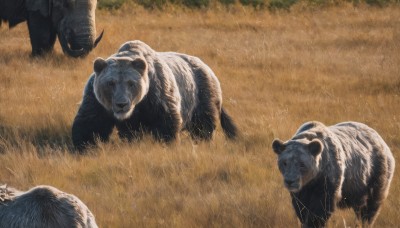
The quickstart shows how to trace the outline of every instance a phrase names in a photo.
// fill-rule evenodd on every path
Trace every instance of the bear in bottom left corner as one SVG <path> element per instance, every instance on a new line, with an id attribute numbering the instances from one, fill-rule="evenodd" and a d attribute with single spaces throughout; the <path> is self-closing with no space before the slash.
<path id="1" fill-rule="evenodd" d="M 37 186 L 26 192 L 21 191 L 2 185 L 0 188 L 0 228 L 24 228 L 29 227 L 52 228 L 98 228 L 95 218 L 86 205 L 76 196 L 61 191 L 55 187 L 43 185 Z"/>

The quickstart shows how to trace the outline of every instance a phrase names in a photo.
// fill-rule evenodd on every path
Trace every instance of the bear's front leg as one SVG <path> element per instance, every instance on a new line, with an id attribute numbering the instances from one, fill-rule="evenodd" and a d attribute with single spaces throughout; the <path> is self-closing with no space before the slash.
<path id="1" fill-rule="evenodd" d="M 178 134 L 182 128 L 182 118 L 180 114 L 179 104 L 178 101 L 180 100 L 171 99 L 167 101 L 160 101 L 157 97 L 149 96 L 138 105 L 137 105 L 133 114 L 128 120 L 130 129 L 130 132 L 139 128 L 140 132 L 149 133 L 158 141 L 169 143 L 177 139 L 178 138 Z M 167 96 L 162 99 L 166 99 Z"/>
<path id="2" fill-rule="evenodd" d="M 292 197 L 292 203 L 297 215 L 299 219 L 302 224 L 302 228 L 310 227 L 317 228 L 325 227 L 326 223 L 330 217 L 333 212 L 334 208 L 332 208 L 328 205 L 324 205 L 323 201 L 327 200 L 331 201 L 330 197 L 323 199 L 324 196 L 320 195 L 312 198 L 318 198 L 318 201 L 312 201 L 312 204 L 307 204 L 306 202 L 302 202 Z"/>
<path id="3" fill-rule="evenodd" d="M 124 139 L 128 141 L 134 141 L 142 139 L 143 135 L 143 131 L 147 131 L 146 130 L 141 124 L 139 120 L 139 116 L 134 112 L 134 113 L 130 119 L 123 121 L 118 121 L 116 122 L 116 126 L 118 130 L 118 134 L 121 139 Z"/>
<path id="4" fill-rule="evenodd" d="M 335 191 L 334 185 L 325 179 L 325 180 L 316 181 L 315 185 L 309 186 L 305 186 L 300 192 L 296 193 L 291 193 L 292 200 L 292 204 L 295 210 L 298 217 L 302 224 L 302 227 L 325 227 L 326 223 L 334 211 L 336 206 L 334 197 Z"/>
<path id="5" fill-rule="evenodd" d="M 93 92 L 92 87 L 92 80 L 89 80 L 88 84 L 86 87 L 85 92 L 82 103 L 74 120 L 72 127 L 72 139 L 74 146 L 78 151 L 83 152 L 87 147 L 91 145 L 95 145 L 97 138 L 104 142 L 108 140 L 110 135 L 115 125 L 115 121 L 111 113 L 107 112 L 107 111 L 97 100 Z"/>
<path id="6" fill-rule="evenodd" d="M 170 113 L 166 112 L 162 115 L 159 115 L 158 118 L 155 118 L 150 125 L 149 130 L 152 135 L 156 140 L 164 142 L 169 143 L 177 139 L 178 138 L 178 134 L 181 128 L 182 121 L 179 114 L 175 113 Z"/>
<path id="7" fill-rule="evenodd" d="M 114 124 L 112 119 L 107 119 L 106 117 L 99 115 L 94 116 L 90 115 L 87 115 L 83 114 L 78 114 L 75 118 L 72 128 L 72 139 L 74 146 L 77 150 L 81 152 L 85 150 L 88 146 L 95 145 L 96 139 L 100 139 L 103 143 L 104 142 L 108 141 L 110 135 L 113 130 Z"/>

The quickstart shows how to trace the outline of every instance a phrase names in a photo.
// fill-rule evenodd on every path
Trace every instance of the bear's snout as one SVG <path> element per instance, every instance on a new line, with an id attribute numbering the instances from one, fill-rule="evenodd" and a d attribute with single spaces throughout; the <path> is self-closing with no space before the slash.
<path id="1" fill-rule="evenodd" d="M 129 104 L 129 102 L 127 101 L 123 101 L 121 102 L 117 102 L 116 105 L 118 108 L 122 109 L 126 108 Z"/>
<path id="2" fill-rule="evenodd" d="M 128 97 L 124 96 L 118 96 L 114 99 L 113 104 L 113 106 L 114 112 L 119 113 L 121 113 L 129 111 L 130 107 L 130 101 Z"/>
<path id="3" fill-rule="evenodd" d="M 298 191 L 300 188 L 300 183 L 299 179 L 293 179 L 285 178 L 284 181 L 284 183 L 286 187 L 289 191 L 294 192 Z"/>
<path id="4" fill-rule="evenodd" d="M 116 99 L 113 101 L 112 110 L 114 114 L 114 115 L 117 119 L 122 120 L 126 119 L 130 117 L 134 108 L 134 106 L 131 102 L 129 98 L 125 97 L 124 98 Z"/>

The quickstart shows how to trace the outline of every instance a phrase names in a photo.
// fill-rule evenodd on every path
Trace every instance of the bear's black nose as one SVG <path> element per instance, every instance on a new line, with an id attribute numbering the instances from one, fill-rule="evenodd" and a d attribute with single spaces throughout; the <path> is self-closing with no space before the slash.
<path id="1" fill-rule="evenodd" d="M 127 107 L 129 103 L 127 102 L 118 102 L 120 103 L 116 103 L 116 105 L 117 107 L 122 109 L 126 107 L 126 105 Z"/>
<path id="2" fill-rule="evenodd" d="M 284 180 L 287 185 L 290 186 L 295 183 L 295 180 L 286 179 Z"/>

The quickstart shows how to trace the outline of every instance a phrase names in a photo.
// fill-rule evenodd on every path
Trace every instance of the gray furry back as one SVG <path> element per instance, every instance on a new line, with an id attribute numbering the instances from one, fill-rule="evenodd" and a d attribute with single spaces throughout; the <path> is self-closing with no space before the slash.
<path id="1" fill-rule="evenodd" d="M 98 228 L 93 215 L 84 203 L 79 200 L 76 196 L 63 192 L 51 186 L 38 186 L 26 192 L 23 192 L 4 186 L 0 186 L 0 228 L 24 228 L 28 227 L 37 228 L 57 227 L 61 228 L 65 227 L 78 228 Z"/>

